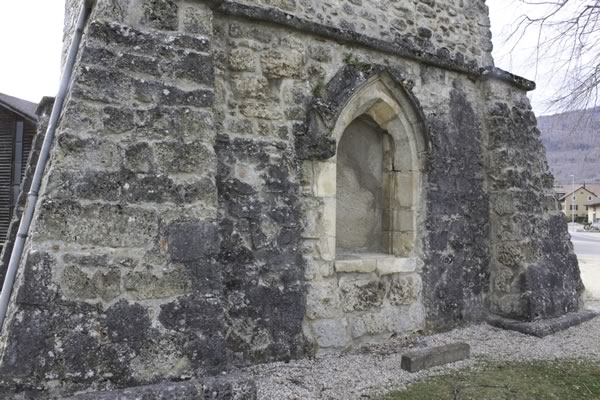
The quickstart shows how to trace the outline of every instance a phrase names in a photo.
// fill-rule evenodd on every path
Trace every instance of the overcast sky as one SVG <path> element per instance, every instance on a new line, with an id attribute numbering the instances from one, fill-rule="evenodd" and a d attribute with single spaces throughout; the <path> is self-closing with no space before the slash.
<path id="1" fill-rule="evenodd" d="M 0 53 L 2 57 L 0 64 L 0 92 L 37 102 L 45 95 L 56 96 L 60 74 L 60 65 L 64 0 L 0 0 Z M 553 90 L 552 75 L 556 78 L 556 74 L 550 74 L 535 65 L 535 37 L 527 37 L 521 40 L 517 50 L 512 50 L 512 44 L 503 42 L 510 31 L 513 24 L 523 12 L 531 10 L 519 5 L 517 0 L 486 0 L 490 10 L 495 49 L 494 56 L 499 67 L 538 82 L 538 89 L 530 94 L 534 108 L 538 115 L 546 113 L 545 101 L 551 96 Z"/>

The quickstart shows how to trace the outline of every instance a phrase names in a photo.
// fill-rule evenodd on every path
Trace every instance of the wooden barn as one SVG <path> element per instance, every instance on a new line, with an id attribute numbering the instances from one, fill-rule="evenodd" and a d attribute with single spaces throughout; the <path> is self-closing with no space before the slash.
<path id="1" fill-rule="evenodd" d="M 0 93 L 0 253 L 3 248 L 14 207 L 18 197 L 21 183 L 36 130 L 37 119 L 36 112 L 38 104 Z"/>

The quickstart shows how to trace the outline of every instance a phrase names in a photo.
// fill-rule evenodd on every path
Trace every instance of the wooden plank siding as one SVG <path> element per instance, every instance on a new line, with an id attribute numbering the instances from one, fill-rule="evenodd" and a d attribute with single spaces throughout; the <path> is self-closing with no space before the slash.
<path id="1" fill-rule="evenodd" d="M 16 123 L 16 115 L 10 111 L 0 108 L 0 248 L 3 247 L 10 222 L 12 214 L 12 206 L 13 202 L 12 195 L 13 141 Z"/>
<path id="2" fill-rule="evenodd" d="M 31 150 L 32 142 L 36 132 L 36 128 L 35 124 L 7 109 L 0 107 L 0 252 L 2 249 L 6 239 L 7 231 L 11 221 L 16 197 L 17 199 L 19 188 L 15 186 L 21 182 L 26 168 L 29 154 Z M 23 125 L 23 141 L 21 146 L 22 151 L 20 155 L 15 155 L 15 138 L 18 121 Z M 19 161 L 19 166 L 15 165 L 15 161 Z"/>

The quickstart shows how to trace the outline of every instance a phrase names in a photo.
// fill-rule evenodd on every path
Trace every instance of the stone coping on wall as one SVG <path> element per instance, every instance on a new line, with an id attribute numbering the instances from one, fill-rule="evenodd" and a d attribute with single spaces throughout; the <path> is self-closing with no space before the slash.
<path id="1" fill-rule="evenodd" d="M 371 37 L 352 30 L 334 27 L 308 20 L 275 8 L 268 8 L 238 3 L 234 0 L 203 0 L 215 11 L 225 15 L 244 18 L 286 26 L 300 31 L 328 38 L 343 43 L 350 43 L 381 51 L 441 68 L 465 74 L 480 79 L 497 79 L 508 83 L 522 90 L 529 91 L 534 90 L 536 86 L 534 82 L 493 66 L 480 67 L 474 60 L 465 61 L 450 57 L 449 52 L 438 50 L 436 54 L 425 52 L 416 46 L 405 44 L 401 45 L 384 40 Z"/>
<path id="2" fill-rule="evenodd" d="M 375 253 L 346 254 L 337 255 L 335 262 L 335 271 L 339 273 L 369 273 L 376 272 L 379 276 L 400 273 L 411 273 L 416 271 L 417 262 L 416 258 L 408 257 L 396 257 L 392 255 Z"/>

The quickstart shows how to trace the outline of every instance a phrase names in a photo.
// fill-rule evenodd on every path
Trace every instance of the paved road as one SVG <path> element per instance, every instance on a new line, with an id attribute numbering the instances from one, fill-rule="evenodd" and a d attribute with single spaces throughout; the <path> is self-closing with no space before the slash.
<path id="1" fill-rule="evenodd" d="M 575 252 L 578 258 L 582 279 L 586 288 L 585 298 L 588 305 L 600 301 L 600 232 L 570 232 Z"/>
<path id="2" fill-rule="evenodd" d="M 600 232 L 595 233 L 581 232 L 570 232 L 572 241 L 574 246 L 575 253 L 579 256 L 600 256 Z"/>

